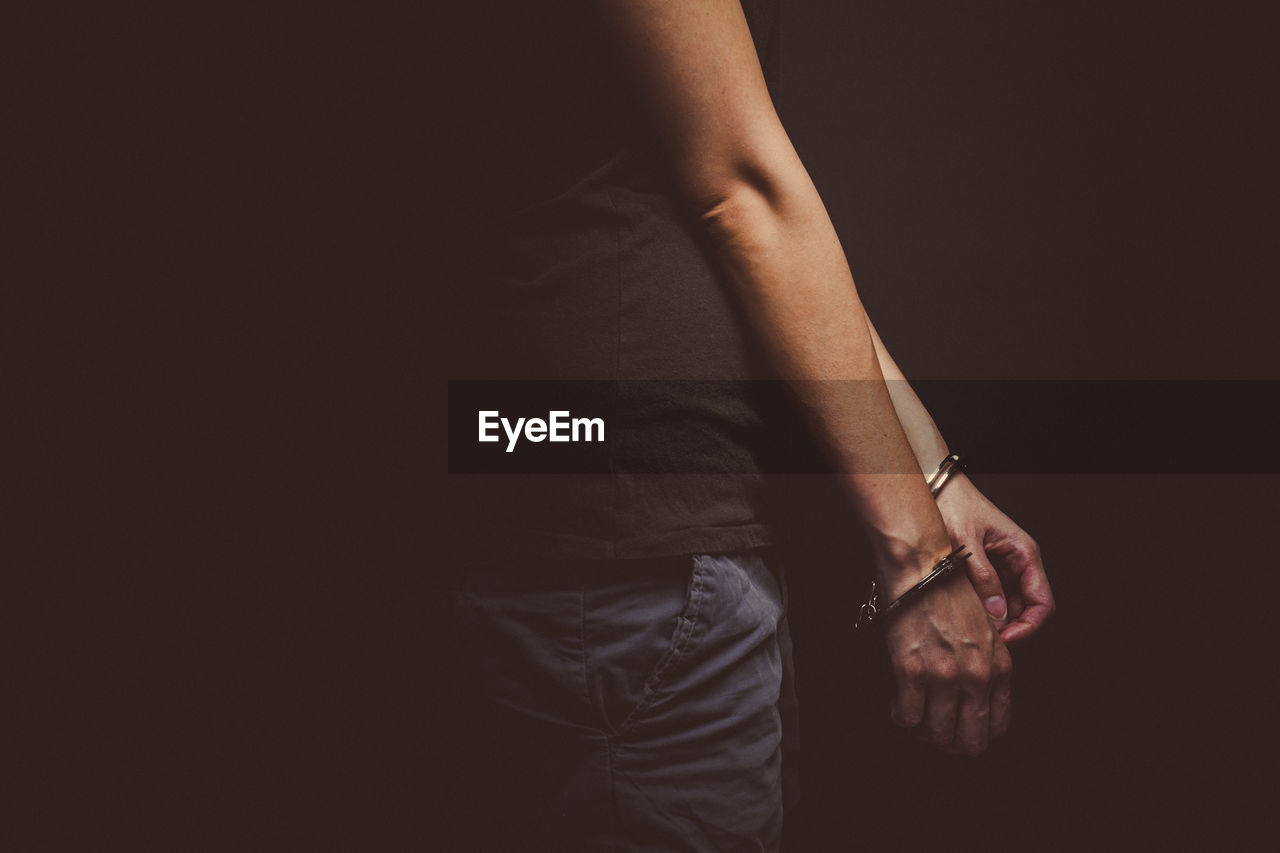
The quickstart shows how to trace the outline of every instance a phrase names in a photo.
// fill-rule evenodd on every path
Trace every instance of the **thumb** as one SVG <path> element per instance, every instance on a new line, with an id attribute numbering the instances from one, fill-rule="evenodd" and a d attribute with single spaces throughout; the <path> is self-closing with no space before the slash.
<path id="1" fill-rule="evenodd" d="M 1008 605 L 998 575 L 981 546 L 970 545 L 971 556 L 966 562 L 966 568 L 971 582 L 989 616 L 996 621 L 1002 622 L 1008 617 Z"/>

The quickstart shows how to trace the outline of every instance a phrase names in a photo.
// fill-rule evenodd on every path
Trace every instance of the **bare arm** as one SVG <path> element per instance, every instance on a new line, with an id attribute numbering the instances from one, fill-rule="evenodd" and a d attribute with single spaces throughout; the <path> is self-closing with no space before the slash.
<path id="1" fill-rule="evenodd" d="M 824 206 L 774 112 L 738 0 L 611 0 L 591 6 L 611 47 L 619 53 L 628 85 L 681 200 L 703 228 L 715 258 L 778 375 L 791 381 L 811 427 L 838 466 L 845 490 L 868 530 L 880 585 L 891 598 L 911 586 L 951 547 L 943 520 L 928 490 L 884 381 L 871 330 L 843 253 Z M 970 585 L 951 583 L 934 589 L 889 625 L 886 636 L 899 684 L 894 717 L 942 747 L 976 753 L 1007 725 L 1009 658 Z"/>
<path id="2" fill-rule="evenodd" d="M 967 545 L 973 555 L 965 568 L 989 615 L 1001 626 L 1001 638 L 1009 644 L 1027 638 L 1040 629 L 1057 608 L 1037 542 L 978 490 L 970 479 L 961 473 L 951 480 L 937 500 L 953 546 Z M 873 324 L 870 329 L 893 404 L 924 475 L 929 475 L 950 450 L 934 421 L 887 350 Z"/>

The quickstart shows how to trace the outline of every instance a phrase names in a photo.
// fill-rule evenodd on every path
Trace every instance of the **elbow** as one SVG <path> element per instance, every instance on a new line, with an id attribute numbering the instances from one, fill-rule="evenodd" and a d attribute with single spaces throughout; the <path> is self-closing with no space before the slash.
<path id="1" fill-rule="evenodd" d="M 695 208 L 697 227 L 701 235 L 715 247 L 722 249 L 742 249 L 767 242 L 769 235 L 776 232 L 778 225 L 777 212 L 768 194 L 750 184 L 728 186 Z"/>
<path id="2" fill-rule="evenodd" d="M 698 231 L 716 247 L 739 249 L 764 246 L 780 234 L 790 220 L 803 213 L 803 182 L 778 170 L 745 167 L 734 171 L 731 176 L 705 187 L 696 197 L 692 210 Z"/>
<path id="3" fill-rule="evenodd" d="M 821 207 L 808 175 L 790 145 L 781 143 L 761 151 L 736 152 L 727 156 L 698 158 L 699 167 L 685 175 L 683 194 L 700 231 L 714 242 L 728 241 L 735 244 L 781 228 L 786 221 L 805 216 L 814 203 Z"/>
<path id="4" fill-rule="evenodd" d="M 699 200 L 699 214 L 706 215 L 719 208 L 744 202 L 749 203 L 763 202 L 772 207 L 778 207 L 787 193 L 789 176 L 786 170 L 775 164 L 752 158 L 741 158 L 718 168 L 708 169 L 709 174 L 697 176 L 693 185 L 697 188 L 696 196 Z"/>

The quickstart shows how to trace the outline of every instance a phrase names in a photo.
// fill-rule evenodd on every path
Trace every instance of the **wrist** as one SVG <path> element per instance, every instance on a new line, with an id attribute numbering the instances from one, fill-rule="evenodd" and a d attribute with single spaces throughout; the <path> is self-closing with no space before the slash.
<path id="1" fill-rule="evenodd" d="M 900 612 L 921 596 L 927 588 L 955 572 L 959 564 L 970 556 L 964 545 L 950 551 L 936 562 L 929 573 L 916 583 L 889 600 L 882 600 L 878 586 L 873 585 L 871 594 L 867 601 L 860 609 L 854 627 L 858 628 L 873 623 L 880 623 Z"/>
<path id="2" fill-rule="evenodd" d="M 986 499 L 964 472 L 958 472 L 951 479 L 944 490 L 937 496 L 936 503 L 949 531 L 953 532 L 953 524 L 959 520 L 973 517 L 980 512 L 983 504 L 987 503 Z"/>
<path id="3" fill-rule="evenodd" d="M 965 471 L 961 469 L 950 475 L 944 489 L 936 497 L 936 502 L 940 507 L 950 500 L 970 493 L 977 490 Z"/>
<path id="4" fill-rule="evenodd" d="M 909 442 L 921 472 L 928 478 L 936 471 L 939 461 L 947 457 L 952 452 L 939 433 L 931 430 L 927 435 L 909 436 Z"/>
<path id="5" fill-rule="evenodd" d="M 876 584 L 890 598 L 896 598 L 931 572 L 938 562 L 953 549 L 944 527 L 925 536 L 904 538 L 900 537 L 884 537 L 872 547 Z"/>

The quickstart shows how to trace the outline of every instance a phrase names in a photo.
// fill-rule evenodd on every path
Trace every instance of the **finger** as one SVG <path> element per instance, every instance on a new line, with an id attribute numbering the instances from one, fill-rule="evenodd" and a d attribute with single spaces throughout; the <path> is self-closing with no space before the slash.
<path id="1" fill-rule="evenodd" d="M 1023 641 L 1038 631 L 1056 610 L 1054 599 L 1042 572 L 1037 576 L 1043 580 L 1038 581 L 1031 571 L 1023 574 L 1022 606 L 1016 613 L 1016 617 L 1001 629 L 1001 639 L 1007 643 Z"/>
<path id="2" fill-rule="evenodd" d="M 1006 555 L 1010 572 L 1017 580 L 1017 588 L 1021 606 L 1016 611 L 1011 608 L 1014 619 L 1000 632 L 1004 642 L 1015 642 L 1025 639 L 1038 631 L 1052 614 L 1056 607 L 1038 546 L 1031 538 L 1027 537 L 1014 545 Z"/>
<path id="3" fill-rule="evenodd" d="M 990 710 L 990 735 L 993 739 L 1007 733 L 1011 723 L 1011 684 L 1012 660 L 1008 650 L 1003 644 L 999 644 L 993 656 L 989 706 Z"/>
<path id="4" fill-rule="evenodd" d="M 1002 641 L 1009 645 L 1026 640 L 1040 629 L 1050 614 L 1044 610 L 1032 607 L 1027 609 L 1018 619 L 1005 625 L 1001 630 L 1000 636 Z"/>
<path id="5" fill-rule="evenodd" d="M 900 671 L 897 675 L 898 687 L 897 693 L 891 704 L 891 719 L 894 724 L 908 728 L 915 728 L 923 722 L 925 706 L 925 692 L 921 672 Z"/>
<path id="6" fill-rule="evenodd" d="M 986 750 L 991 732 L 989 697 L 986 684 L 983 689 L 977 692 L 962 691 L 958 702 L 956 735 L 952 746 L 955 752 L 970 757 L 979 755 Z"/>
<path id="7" fill-rule="evenodd" d="M 926 697 L 924 720 L 921 726 L 917 729 L 918 735 L 929 743 L 941 747 L 947 747 L 955 740 L 957 716 L 958 691 L 954 683 L 940 683 L 936 682 L 931 685 Z"/>
<path id="8" fill-rule="evenodd" d="M 1024 610 L 1024 605 L 1020 591 L 1016 588 L 1012 588 L 1007 592 L 1008 610 L 1008 621 L 1016 621 Z"/>
<path id="9" fill-rule="evenodd" d="M 1001 582 L 996 570 L 988 559 L 982 547 L 969 545 L 971 555 L 966 562 L 967 571 L 972 585 L 983 603 L 984 608 L 992 619 L 999 621 L 1006 619 L 1008 614 L 1008 604 L 1005 597 Z"/>
<path id="10" fill-rule="evenodd" d="M 990 733 L 990 714 L 989 703 L 994 653 L 982 654 L 972 652 L 963 657 L 959 675 L 959 693 L 957 703 L 957 725 L 955 739 L 952 745 L 959 754 L 970 756 L 978 755 L 986 749 Z"/>

